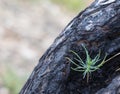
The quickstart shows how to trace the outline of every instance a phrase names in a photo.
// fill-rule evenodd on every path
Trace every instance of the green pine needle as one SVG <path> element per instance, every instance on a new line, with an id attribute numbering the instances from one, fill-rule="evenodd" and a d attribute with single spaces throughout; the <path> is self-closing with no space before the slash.
<path id="1" fill-rule="evenodd" d="M 70 52 L 72 52 L 77 58 L 74 59 L 80 63 L 78 64 L 72 60 L 70 58 L 66 57 L 70 62 L 76 66 L 75 68 L 71 67 L 71 69 L 75 71 L 82 72 L 83 74 L 83 80 L 86 76 L 87 78 L 87 83 L 89 79 L 89 75 L 93 72 L 97 70 L 102 66 L 103 66 L 103 65 L 105 62 L 105 60 L 107 56 L 107 53 L 105 56 L 102 61 L 101 60 L 100 57 L 100 50 L 99 53 L 92 59 L 89 54 L 88 51 L 84 45 L 81 46 L 84 48 L 86 55 L 86 59 L 84 63 L 83 61 L 79 55 L 74 51 L 70 50 Z M 99 62 L 101 61 L 101 64 L 100 62 L 97 66 L 98 61 Z"/>

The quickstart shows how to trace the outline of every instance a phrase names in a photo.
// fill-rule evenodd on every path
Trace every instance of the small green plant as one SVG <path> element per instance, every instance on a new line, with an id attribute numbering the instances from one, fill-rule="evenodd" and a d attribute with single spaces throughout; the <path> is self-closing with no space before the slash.
<path id="1" fill-rule="evenodd" d="M 77 58 L 74 59 L 80 63 L 78 64 L 69 58 L 67 57 L 68 60 L 76 66 L 76 68 L 71 67 L 72 70 L 80 72 L 83 72 L 83 80 L 87 75 L 87 83 L 89 79 L 89 75 L 93 72 L 99 69 L 105 62 L 105 61 L 107 54 L 105 56 L 102 61 L 100 58 L 100 50 L 99 53 L 92 59 L 89 54 L 88 51 L 84 45 L 81 46 L 85 49 L 83 50 L 85 50 L 86 58 L 85 62 L 83 61 L 79 55 L 75 52 L 71 50 L 70 52 L 72 52 Z M 100 61 L 102 62 L 97 65 L 98 61 L 99 63 Z"/>

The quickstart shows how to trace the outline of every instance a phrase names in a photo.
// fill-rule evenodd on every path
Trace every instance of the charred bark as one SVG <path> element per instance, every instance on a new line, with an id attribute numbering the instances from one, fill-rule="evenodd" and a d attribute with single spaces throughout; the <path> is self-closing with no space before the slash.
<path id="1" fill-rule="evenodd" d="M 74 18 L 66 27 L 60 35 L 56 38 L 54 42 L 50 47 L 44 54 L 39 61 L 38 65 L 35 67 L 31 75 L 22 89 L 20 93 L 21 94 L 93 94 L 95 93 L 102 88 L 104 88 L 110 84 L 113 78 L 120 74 L 120 72 L 116 71 L 120 66 L 120 55 L 111 60 L 105 64 L 97 71 L 91 74 L 91 76 L 88 83 L 87 84 L 86 79 L 83 79 L 83 77 L 82 73 L 73 71 L 70 67 L 73 66 L 65 57 L 70 57 L 72 60 L 74 57 L 74 55 L 68 51 L 71 50 L 76 51 L 81 57 L 81 58 L 85 59 L 85 53 L 82 47 L 81 48 L 81 44 L 84 44 L 88 50 L 91 56 L 92 57 L 93 57 L 101 50 L 102 57 L 100 58 L 103 58 L 106 52 L 108 54 L 107 58 L 109 58 L 114 55 L 120 52 L 120 0 L 96 0 L 96 1 L 83 11 Z M 120 84 L 116 87 L 116 88 L 120 87 Z M 109 93 L 112 94 L 114 93 Z"/>

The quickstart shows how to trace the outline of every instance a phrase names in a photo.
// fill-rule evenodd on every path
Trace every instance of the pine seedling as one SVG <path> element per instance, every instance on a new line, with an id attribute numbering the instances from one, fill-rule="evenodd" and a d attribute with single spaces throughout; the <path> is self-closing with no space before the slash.
<path id="1" fill-rule="evenodd" d="M 67 58 L 70 62 L 76 66 L 75 68 L 71 67 L 71 69 L 75 71 L 82 72 L 83 74 L 83 80 L 86 76 L 87 78 L 87 83 L 89 79 L 89 75 L 93 72 L 97 70 L 102 66 L 103 66 L 103 65 L 105 62 L 106 56 L 107 58 L 107 53 L 101 61 L 100 56 L 101 58 L 100 54 L 100 50 L 99 53 L 92 59 L 89 54 L 88 51 L 84 45 L 81 46 L 83 47 L 85 51 L 86 59 L 84 62 L 79 55 L 74 51 L 71 50 L 70 52 L 71 52 L 76 56 L 75 60 L 78 61 L 79 64 L 78 64 L 69 58 L 67 56 Z M 97 63 L 100 62 L 99 64 Z"/>

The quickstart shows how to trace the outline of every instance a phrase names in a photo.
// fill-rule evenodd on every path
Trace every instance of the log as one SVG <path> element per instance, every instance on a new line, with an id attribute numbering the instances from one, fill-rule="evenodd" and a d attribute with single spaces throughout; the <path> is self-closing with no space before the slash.
<path id="1" fill-rule="evenodd" d="M 66 27 L 61 33 L 55 40 L 54 42 L 44 54 L 40 59 L 38 64 L 34 69 L 32 73 L 27 81 L 21 90 L 19 94 L 96 94 L 104 94 L 104 92 L 100 93 L 101 89 L 106 87 L 112 84 L 112 80 L 117 76 L 120 76 L 120 71 L 115 71 L 120 68 L 120 55 L 119 55 L 107 62 L 98 70 L 94 72 L 90 75 L 89 82 L 86 81 L 86 78 L 83 78 L 83 74 L 82 72 L 78 72 L 71 70 L 71 66 L 75 66 L 67 60 L 66 57 L 68 57 L 74 60 L 75 55 L 69 52 L 72 50 L 76 52 L 80 55 L 81 58 L 85 60 L 85 51 L 84 51 L 82 46 L 80 45 L 84 44 L 86 48 L 89 52 L 92 58 L 96 56 L 101 49 L 101 58 L 105 58 L 104 57 L 107 52 L 107 59 L 108 59 L 116 54 L 120 52 L 120 0 L 97 0 L 94 2 L 87 8 L 83 11 L 78 14 Z M 120 87 L 119 83 L 116 88 Z M 111 94 L 115 94 L 113 93 L 108 93 Z"/>
<path id="2" fill-rule="evenodd" d="M 103 88 L 96 93 L 97 94 L 120 94 L 120 76 L 116 76 L 118 77 L 115 77 L 109 85 L 105 88 Z"/>

